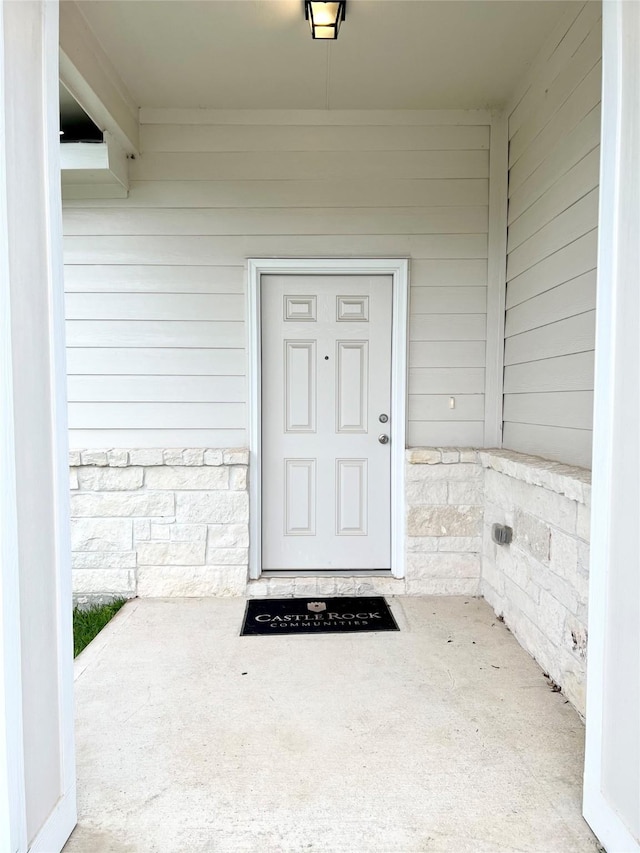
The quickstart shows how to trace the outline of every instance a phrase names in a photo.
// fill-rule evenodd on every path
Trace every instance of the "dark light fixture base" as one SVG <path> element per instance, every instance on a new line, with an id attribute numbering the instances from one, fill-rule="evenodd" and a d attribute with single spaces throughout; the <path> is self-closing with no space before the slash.
<path id="1" fill-rule="evenodd" d="M 345 19 L 346 11 L 346 0 L 304 0 L 305 19 L 309 22 L 313 39 L 324 40 L 336 40 L 342 23 Z"/>

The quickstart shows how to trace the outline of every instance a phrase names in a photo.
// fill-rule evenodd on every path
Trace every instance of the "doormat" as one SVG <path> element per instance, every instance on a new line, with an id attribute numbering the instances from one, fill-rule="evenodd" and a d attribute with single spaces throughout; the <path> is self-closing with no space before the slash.
<path id="1" fill-rule="evenodd" d="M 293 598 L 287 599 L 251 599 L 247 603 L 241 636 L 296 634 L 341 633 L 389 631 L 398 631 L 399 628 L 385 599 L 378 597 Z"/>

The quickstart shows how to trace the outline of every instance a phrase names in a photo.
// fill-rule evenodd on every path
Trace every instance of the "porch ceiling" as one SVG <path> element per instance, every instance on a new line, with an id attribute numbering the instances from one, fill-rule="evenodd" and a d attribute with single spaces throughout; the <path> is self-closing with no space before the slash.
<path id="1" fill-rule="evenodd" d="M 337 42 L 313 42 L 303 17 L 301 0 L 160 0 L 90 0 L 77 4 L 138 106 L 234 109 L 388 109 L 475 108 L 503 104 L 564 11 L 574 0 L 521 0 L 349 0 L 347 18 Z"/>

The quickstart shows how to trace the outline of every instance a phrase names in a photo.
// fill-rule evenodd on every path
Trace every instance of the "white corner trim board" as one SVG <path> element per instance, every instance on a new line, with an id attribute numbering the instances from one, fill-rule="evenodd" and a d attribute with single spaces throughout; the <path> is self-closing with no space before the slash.
<path id="1" fill-rule="evenodd" d="M 589 600 L 589 636 L 583 815 L 609 853 L 638 853 L 640 849 L 640 610 L 639 561 L 636 532 L 640 503 L 640 448 L 637 425 L 640 412 L 640 350 L 637 331 L 640 302 L 637 289 L 640 169 L 636 150 L 640 135 L 640 4 L 610 1 L 603 3 L 603 48 L 602 131 L 598 262 L 591 561 Z"/>
<path id="2" fill-rule="evenodd" d="M 490 154 L 488 260 L 487 316 L 484 446 L 500 448 L 502 444 L 504 349 L 507 231 L 508 185 L 508 118 L 504 112 L 494 112 L 491 121 Z"/>
<path id="3" fill-rule="evenodd" d="M 257 579 L 261 572 L 261 419 L 262 415 L 261 386 L 261 351 L 260 316 L 261 276 L 267 274 L 296 275 L 391 275 L 393 283 L 392 310 L 392 350 L 391 361 L 392 389 L 391 421 L 394 425 L 394 440 L 391 450 L 391 569 L 393 577 L 404 577 L 405 484 L 404 479 L 404 457 L 406 438 L 407 333 L 409 282 L 409 263 L 407 259 L 393 258 L 347 259 L 337 258 L 275 258 L 271 259 L 249 259 L 248 264 L 247 349 L 248 353 L 249 393 L 250 501 L 250 578 Z"/>

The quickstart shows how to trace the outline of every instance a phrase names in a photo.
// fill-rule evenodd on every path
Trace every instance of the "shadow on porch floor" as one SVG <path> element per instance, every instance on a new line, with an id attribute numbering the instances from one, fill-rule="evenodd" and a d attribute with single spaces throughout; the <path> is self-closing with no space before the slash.
<path id="1" fill-rule="evenodd" d="M 584 725 L 561 694 L 553 693 L 539 668 L 480 599 L 440 598 L 396 598 L 392 604 L 402 632 L 380 634 L 238 637 L 245 601 L 234 599 L 131 601 L 77 660 L 76 698 L 79 800 L 79 825 L 64 850 L 68 853 L 342 853 L 494 853 L 505 851 L 585 853 L 599 849 L 580 813 Z"/>

